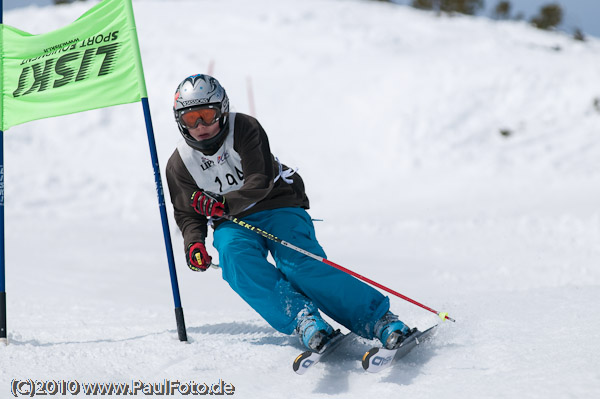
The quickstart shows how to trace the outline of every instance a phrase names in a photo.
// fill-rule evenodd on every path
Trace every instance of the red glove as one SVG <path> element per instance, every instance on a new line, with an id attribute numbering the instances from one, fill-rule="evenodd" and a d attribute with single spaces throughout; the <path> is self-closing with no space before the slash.
<path id="1" fill-rule="evenodd" d="M 203 272 L 207 270 L 210 266 L 212 262 L 212 258 L 209 256 L 203 243 L 193 243 L 188 246 L 187 257 L 187 262 L 190 269 L 194 271 L 199 271 Z"/>
<path id="2" fill-rule="evenodd" d="M 209 192 L 195 191 L 192 195 L 190 200 L 190 204 L 194 209 L 198 213 L 204 215 L 208 217 L 221 216 L 226 212 L 225 200 L 223 196 Z"/>

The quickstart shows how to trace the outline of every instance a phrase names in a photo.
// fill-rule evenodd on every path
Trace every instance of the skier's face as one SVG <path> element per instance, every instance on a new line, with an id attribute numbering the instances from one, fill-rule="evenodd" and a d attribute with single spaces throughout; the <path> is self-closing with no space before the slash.
<path id="1" fill-rule="evenodd" d="M 220 123 L 216 122 L 209 126 L 205 126 L 200 124 L 195 128 L 188 128 L 189 133 L 195 140 L 200 141 L 210 139 L 214 137 L 219 133 L 220 129 Z"/>

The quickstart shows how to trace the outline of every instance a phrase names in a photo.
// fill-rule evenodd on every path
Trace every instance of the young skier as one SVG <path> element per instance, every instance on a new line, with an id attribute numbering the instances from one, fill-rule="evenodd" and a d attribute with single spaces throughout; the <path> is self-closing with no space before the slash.
<path id="1" fill-rule="evenodd" d="M 316 238 L 312 221 L 307 211 L 309 203 L 301 177 L 278 160 L 271 152 L 266 133 L 256 119 L 245 114 L 229 112 L 229 100 L 225 90 L 215 78 L 200 74 L 185 78 L 177 87 L 173 109 L 176 123 L 183 138 L 167 163 L 166 175 L 176 221 L 182 233 L 188 266 L 194 271 L 206 271 L 212 260 L 204 244 L 208 232 L 207 223 L 213 226 L 213 244 L 218 252 L 223 279 L 276 330 L 286 334 L 296 333 L 307 348 L 319 352 L 334 334 L 333 328 L 322 318 L 319 310 L 358 335 L 369 339 L 378 338 L 387 349 L 397 347 L 412 331 L 389 310 L 389 298 L 356 278 L 253 232 L 221 217 L 225 212 L 318 256 L 326 257 Z M 277 266 L 266 260 L 269 251 Z"/>

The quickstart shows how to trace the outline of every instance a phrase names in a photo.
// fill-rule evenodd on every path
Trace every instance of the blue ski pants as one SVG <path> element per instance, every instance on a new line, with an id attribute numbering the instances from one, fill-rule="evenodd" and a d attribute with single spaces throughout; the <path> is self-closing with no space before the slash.
<path id="1" fill-rule="evenodd" d="M 312 312 L 321 311 L 356 334 L 369 339 L 373 338 L 374 325 L 389 309 L 389 298 L 370 286 L 343 272 L 227 220 L 214 230 L 214 245 L 218 252 L 223 278 L 235 291 L 275 329 L 286 334 L 293 333 L 297 323 L 296 317 L 301 310 Z M 316 255 L 326 257 L 316 238 L 313 223 L 308 213 L 303 208 L 281 208 L 263 211 L 244 217 L 244 221 L 296 246 Z M 268 251 L 273 256 L 276 266 L 267 261 Z"/>

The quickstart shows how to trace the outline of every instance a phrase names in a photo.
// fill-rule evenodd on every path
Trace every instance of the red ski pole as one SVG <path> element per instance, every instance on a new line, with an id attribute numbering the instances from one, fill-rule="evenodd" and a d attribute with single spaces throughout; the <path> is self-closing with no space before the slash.
<path id="1" fill-rule="evenodd" d="M 320 256 L 311 253 L 271 234 L 257 227 L 251 225 L 241 220 L 229 215 L 224 214 L 222 217 L 245 228 L 255 232 L 266 238 L 276 242 L 312 258 L 344 272 L 398 297 L 433 313 L 440 317 L 443 321 L 447 320 L 455 322 L 446 312 L 439 312 L 412 299 L 357 273 L 350 270 L 339 265 Z"/>

